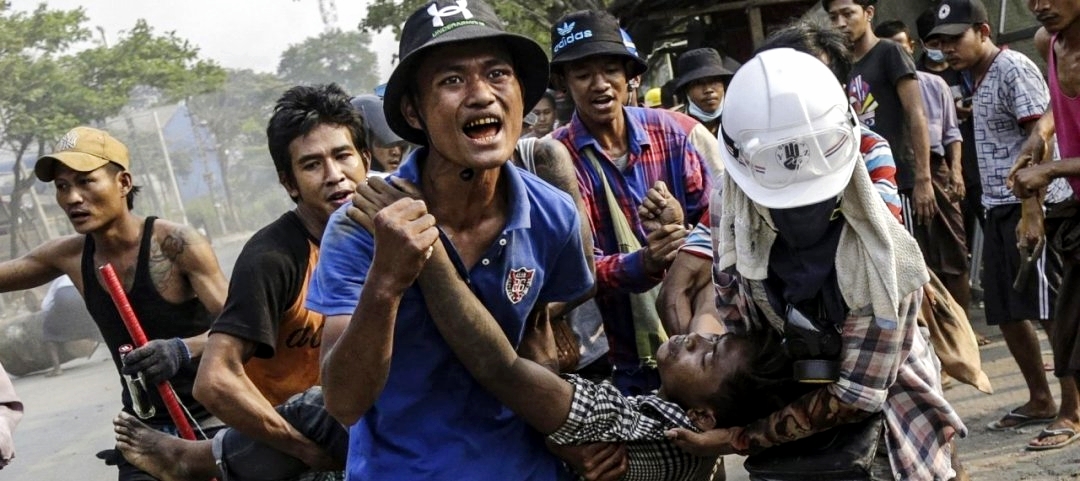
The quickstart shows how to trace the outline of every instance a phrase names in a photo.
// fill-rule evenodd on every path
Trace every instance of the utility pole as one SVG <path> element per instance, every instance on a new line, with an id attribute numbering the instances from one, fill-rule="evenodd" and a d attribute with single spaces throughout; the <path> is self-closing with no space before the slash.
<path id="1" fill-rule="evenodd" d="M 173 167 L 158 115 L 155 109 L 152 114 L 161 149 L 166 166 L 167 176 L 173 191 L 177 205 L 180 211 L 182 223 L 188 225 L 188 220 L 175 176 L 173 171 Z"/>

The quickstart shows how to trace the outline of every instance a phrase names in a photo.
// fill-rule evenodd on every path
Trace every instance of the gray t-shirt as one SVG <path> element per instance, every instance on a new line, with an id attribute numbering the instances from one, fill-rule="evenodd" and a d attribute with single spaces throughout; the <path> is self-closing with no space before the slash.
<path id="1" fill-rule="evenodd" d="M 973 103 L 973 113 L 975 140 L 980 176 L 983 188 L 982 204 L 987 208 L 1020 202 L 1006 185 L 1007 176 L 1019 153 L 1022 145 L 1027 137 L 1021 125 L 1026 122 L 1038 120 L 1047 110 L 1049 103 L 1049 93 L 1047 85 L 1039 70 L 1031 60 L 1021 53 L 1003 48 L 993 61 L 981 83 L 976 88 Z M 1048 186 L 1046 204 L 1059 202 L 1071 195 L 1071 190 L 1063 179 L 1057 179 Z"/>

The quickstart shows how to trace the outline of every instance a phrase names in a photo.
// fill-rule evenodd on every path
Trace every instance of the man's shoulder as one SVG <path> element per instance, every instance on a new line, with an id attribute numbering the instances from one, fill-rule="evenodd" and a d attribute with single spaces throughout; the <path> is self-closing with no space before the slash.
<path id="1" fill-rule="evenodd" d="M 994 62 L 992 68 L 1004 70 L 1006 74 L 1011 70 L 1016 69 L 1022 72 L 1035 72 L 1041 79 L 1041 72 L 1036 64 L 1025 54 L 1016 50 L 1007 48 L 1003 48 Z"/>
<path id="2" fill-rule="evenodd" d="M 563 125 L 555 129 L 547 135 L 556 140 L 561 141 L 569 137 L 570 133 L 570 128 L 568 123 L 567 125 Z"/>
<path id="3" fill-rule="evenodd" d="M 260 229 L 247 240 L 237 260 L 238 263 L 249 259 L 256 259 L 260 263 L 270 262 L 275 259 L 302 258 L 306 260 L 309 248 L 308 236 L 304 227 L 294 212 L 290 211 Z"/>
<path id="4" fill-rule="evenodd" d="M 853 64 L 851 73 L 853 77 L 859 74 L 878 74 L 885 75 L 897 65 L 902 63 L 904 68 L 913 74 L 916 70 L 914 61 L 900 45 L 888 39 L 881 39 L 859 60 Z"/>
<path id="5" fill-rule="evenodd" d="M 682 132 L 688 135 L 695 128 L 701 124 L 701 122 L 686 114 L 670 110 L 662 109 L 646 109 L 652 111 L 650 114 L 654 114 L 666 122 L 672 122 L 679 127 Z"/>
<path id="6" fill-rule="evenodd" d="M 265 248 L 271 248 L 284 245 L 295 244 L 297 241 L 306 242 L 308 238 L 305 228 L 295 212 L 290 211 L 283 214 L 275 220 L 259 229 L 256 233 L 252 235 L 245 245 L 258 245 Z"/>
<path id="7" fill-rule="evenodd" d="M 185 257 L 191 257 L 184 254 L 190 254 L 196 249 L 205 250 L 210 248 L 210 241 L 193 227 L 189 225 L 158 218 L 154 222 L 152 228 L 152 249 L 160 249 L 161 254 L 174 261 Z"/>
<path id="8" fill-rule="evenodd" d="M 563 219 L 568 226 L 573 224 L 573 213 L 577 212 L 576 206 L 570 195 L 534 174 L 521 168 L 519 173 L 524 189 L 524 194 L 529 197 L 534 217 L 539 213 L 544 214 L 550 213 L 549 217 L 556 219 Z"/>
<path id="9" fill-rule="evenodd" d="M 692 131 L 701 123 L 695 119 L 685 114 L 663 109 L 632 107 L 626 107 L 628 115 L 633 117 L 641 131 L 637 136 L 644 136 L 651 143 L 669 146 L 677 146 L 690 142 Z"/>
<path id="10" fill-rule="evenodd" d="M 950 88 L 947 82 L 940 76 L 936 74 L 923 71 L 916 71 L 916 75 L 920 83 L 924 84 L 936 91 L 949 91 Z"/>
<path id="11" fill-rule="evenodd" d="M 659 128 L 670 129 L 674 128 L 676 132 L 688 133 L 699 122 L 688 115 L 670 110 L 664 109 L 637 107 L 625 107 L 626 114 L 632 116 L 648 128 Z"/>
<path id="12" fill-rule="evenodd" d="M 87 236 L 82 234 L 71 234 L 47 241 L 36 248 L 29 254 L 51 265 L 69 276 L 73 280 L 81 277 L 81 261 Z"/>
<path id="13" fill-rule="evenodd" d="M 642 416 L 653 419 L 668 426 L 677 426 L 689 428 L 693 428 L 693 424 L 688 417 L 685 410 L 676 403 L 664 399 L 655 393 L 629 396 L 623 394 L 613 385 L 609 382 L 594 382 L 573 374 L 563 374 L 563 378 L 574 386 L 574 391 L 572 404 L 583 407 L 587 406 L 596 409 L 612 408 L 619 406 Z"/>
<path id="14" fill-rule="evenodd" d="M 914 60 L 910 56 L 903 48 L 903 47 L 889 39 L 881 38 L 876 45 L 870 49 L 864 59 L 874 59 L 877 61 L 890 61 L 898 59 L 903 60 L 909 60 L 913 70 L 915 66 Z"/>
<path id="15" fill-rule="evenodd" d="M 359 224 L 348 217 L 347 210 L 350 204 L 346 204 L 341 206 L 332 213 L 329 218 L 320 243 L 320 250 L 325 251 L 328 247 L 332 247 L 344 241 L 349 245 L 366 240 L 370 241 L 373 240 L 373 236 Z"/>

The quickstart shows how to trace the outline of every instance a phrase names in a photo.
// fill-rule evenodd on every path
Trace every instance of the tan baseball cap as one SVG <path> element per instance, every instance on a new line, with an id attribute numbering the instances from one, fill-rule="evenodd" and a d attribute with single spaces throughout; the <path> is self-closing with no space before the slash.
<path id="1" fill-rule="evenodd" d="M 111 162 L 115 163 L 125 170 L 129 170 L 129 153 L 125 145 L 104 131 L 86 126 L 80 126 L 69 131 L 57 142 L 53 153 L 40 157 L 37 161 L 34 168 L 36 177 L 43 182 L 51 182 L 55 176 L 55 163 L 59 162 L 72 169 L 79 172 L 89 172 L 97 169 Z"/>

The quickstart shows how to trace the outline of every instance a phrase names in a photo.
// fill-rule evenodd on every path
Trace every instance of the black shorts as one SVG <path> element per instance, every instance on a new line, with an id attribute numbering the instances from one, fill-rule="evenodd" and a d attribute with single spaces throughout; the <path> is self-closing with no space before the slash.
<path id="1" fill-rule="evenodd" d="M 986 223 L 983 248 L 982 286 L 984 291 L 984 304 L 987 323 L 991 325 L 1028 320 L 1048 320 L 1052 318 L 1053 307 L 1061 280 L 1062 267 L 1059 254 L 1050 249 L 1044 249 L 1025 286 L 1019 291 L 1012 289 L 1021 263 L 1020 253 L 1017 247 L 1016 229 L 1021 215 L 1021 206 L 1017 204 L 992 207 L 986 211 Z"/>

